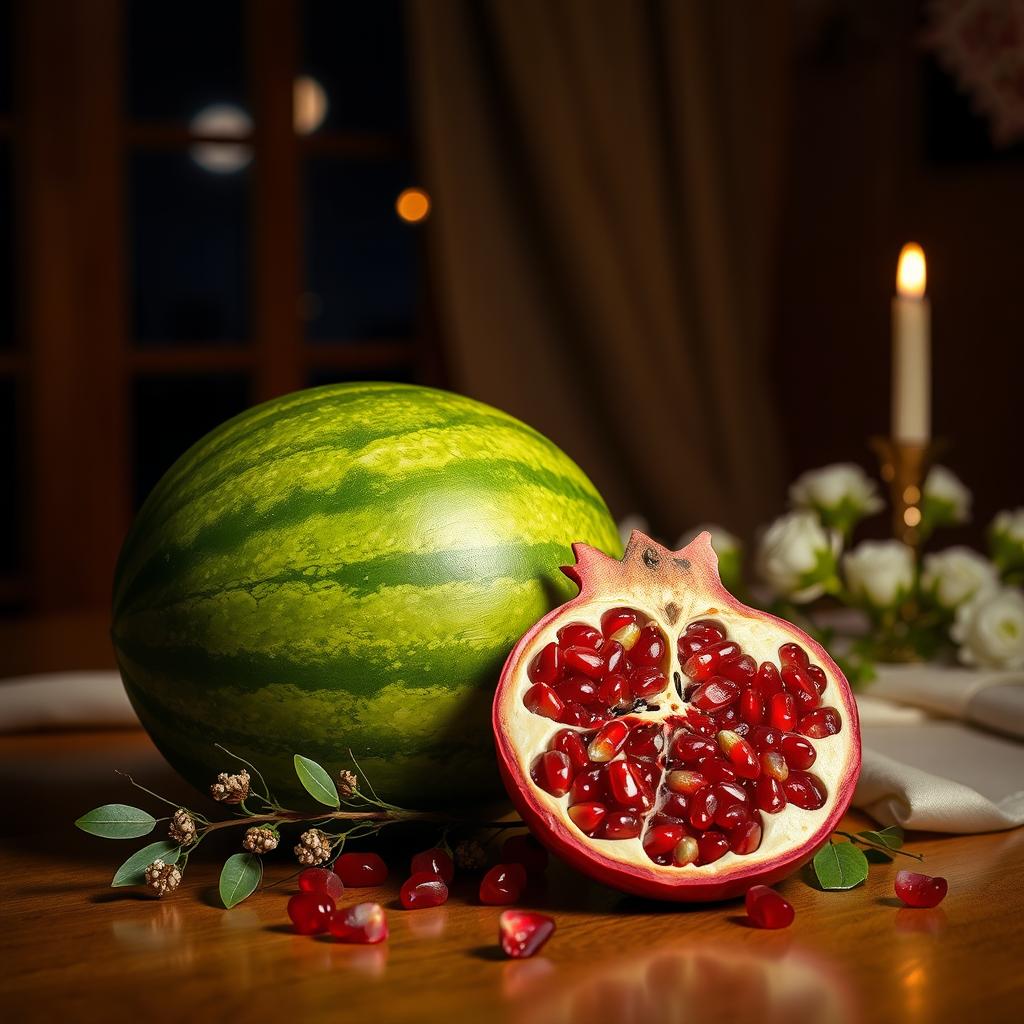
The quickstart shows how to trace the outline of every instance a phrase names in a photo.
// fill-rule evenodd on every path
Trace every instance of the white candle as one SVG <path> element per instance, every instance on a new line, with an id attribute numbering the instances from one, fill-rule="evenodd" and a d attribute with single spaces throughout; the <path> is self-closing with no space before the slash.
<path id="1" fill-rule="evenodd" d="M 931 435 L 930 406 L 930 304 L 925 296 L 926 268 L 923 250 L 915 243 L 907 243 L 900 253 L 897 275 L 897 294 L 892 303 L 893 354 L 892 371 L 892 435 L 898 441 L 927 444 Z"/>

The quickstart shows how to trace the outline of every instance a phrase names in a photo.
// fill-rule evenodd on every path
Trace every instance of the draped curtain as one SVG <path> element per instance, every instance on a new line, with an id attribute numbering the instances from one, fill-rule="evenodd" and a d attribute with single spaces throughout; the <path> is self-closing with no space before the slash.
<path id="1" fill-rule="evenodd" d="M 616 514 L 645 514 L 666 541 L 697 521 L 710 519 L 744 534 L 778 508 L 782 485 L 775 405 L 800 401 L 797 394 L 774 394 L 767 368 L 783 123 L 787 24 L 782 4 L 565 0 L 414 0 L 410 7 L 414 81 L 424 178 L 435 200 L 430 236 L 432 286 L 453 387 L 517 415 L 558 442 L 590 474 Z"/>

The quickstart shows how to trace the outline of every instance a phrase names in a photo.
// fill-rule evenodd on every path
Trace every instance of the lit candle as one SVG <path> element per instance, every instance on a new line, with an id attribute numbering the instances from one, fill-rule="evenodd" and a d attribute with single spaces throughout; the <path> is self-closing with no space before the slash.
<path id="1" fill-rule="evenodd" d="M 925 295 L 926 269 L 924 253 L 917 243 L 908 243 L 903 248 L 899 258 L 897 274 L 897 294 L 892 305 L 893 351 L 892 406 L 892 435 L 898 441 L 924 444 L 929 441 L 931 431 L 930 410 L 930 305 Z"/>

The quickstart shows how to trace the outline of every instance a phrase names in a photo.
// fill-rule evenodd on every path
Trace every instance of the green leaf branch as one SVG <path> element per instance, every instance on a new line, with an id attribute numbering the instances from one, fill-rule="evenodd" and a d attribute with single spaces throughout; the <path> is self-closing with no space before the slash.
<path id="1" fill-rule="evenodd" d="M 827 891 L 840 891 L 852 889 L 863 883 L 868 876 L 869 863 L 893 862 L 893 854 L 910 857 L 919 861 L 924 860 L 922 855 L 903 850 L 904 832 L 899 826 L 890 826 L 880 830 L 867 830 L 855 834 L 841 831 L 834 834 L 842 837 L 847 841 L 838 843 L 832 838 L 815 856 L 812 862 L 813 871 L 821 888 Z"/>

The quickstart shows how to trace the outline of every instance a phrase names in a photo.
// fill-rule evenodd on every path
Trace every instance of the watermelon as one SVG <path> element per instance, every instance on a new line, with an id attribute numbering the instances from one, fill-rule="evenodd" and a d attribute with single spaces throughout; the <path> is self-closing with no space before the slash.
<path id="1" fill-rule="evenodd" d="M 574 594 L 558 567 L 573 562 L 569 544 L 579 539 L 614 555 L 621 551 L 615 523 L 591 482 L 565 454 L 535 430 L 487 405 L 445 391 L 386 383 L 330 385 L 295 393 L 253 408 L 222 425 L 192 447 L 167 472 L 143 505 L 122 550 L 116 573 L 112 633 L 124 685 L 142 723 L 173 766 L 204 790 L 219 771 L 239 768 L 215 743 L 258 766 L 279 798 L 296 796 L 293 754 L 314 758 L 332 772 L 351 765 L 349 749 L 382 798 L 407 807 L 477 802 L 501 795 L 489 723 L 491 698 L 504 658 L 523 632 L 550 608 Z"/>

